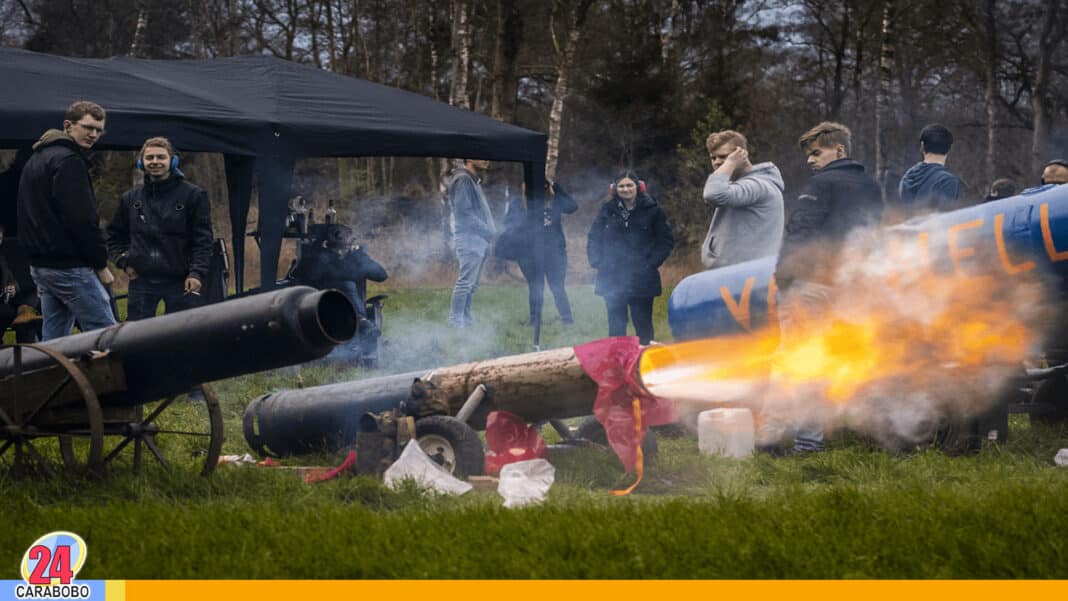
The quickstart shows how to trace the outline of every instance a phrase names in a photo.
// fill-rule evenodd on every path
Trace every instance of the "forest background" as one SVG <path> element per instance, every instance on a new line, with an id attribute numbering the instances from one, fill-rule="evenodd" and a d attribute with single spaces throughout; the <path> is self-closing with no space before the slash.
<path id="1" fill-rule="evenodd" d="M 589 281 L 591 274 L 585 259 L 585 234 L 614 176 L 624 169 L 636 169 L 671 217 L 678 244 L 664 272 L 669 284 L 701 268 L 697 257 L 710 214 L 701 201 L 701 186 L 710 170 L 703 139 L 712 131 L 733 127 L 749 136 L 754 160 L 776 162 L 786 179 L 787 211 L 808 174 L 796 142 L 799 134 L 821 120 L 838 120 L 854 130 L 853 154 L 881 182 L 887 202 L 893 202 L 901 173 L 920 159 L 918 133 L 926 123 L 943 122 L 957 137 L 947 166 L 965 183 L 962 205 L 980 201 L 994 178 L 1011 177 L 1023 188 L 1038 184 L 1042 164 L 1052 158 L 1068 158 L 1068 0 L 166 0 L 0 0 L 0 44 L 66 56 L 176 59 L 265 54 L 415 92 L 550 135 L 546 171 L 579 199 L 579 213 L 566 219 L 572 282 Z M 390 269 L 394 284 L 442 285 L 452 278 L 450 257 L 441 243 L 441 175 L 447 164 L 438 158 L 366 157 L 299 161 L 292 192 L 308 198 L 319 217 L 332 199 L 343 222 L 353 224 L 370 253 Z M 94 173 L 102 218 L 110 219 L 122 191 L 137 180 L 133 152 L 97 152 Z M 221 155 L 189 154 L 182 156 L 187 176 L 210 191 L 216 236 L 230 232 Z M 503 163 L 488 171 L 485 184 L 495 215 L 502 217 L 508 199 L 519 193 L 520 165 Z M 497 280 L 519 277 L 500 262 L 490 272 Z M 257 253 L 250 242 L 246 271 L 255 281 Z M 13 160 L 11 148 L 0 153 L 0 168 Z M 255 208 L 247 228 L 255 229 Z"/>

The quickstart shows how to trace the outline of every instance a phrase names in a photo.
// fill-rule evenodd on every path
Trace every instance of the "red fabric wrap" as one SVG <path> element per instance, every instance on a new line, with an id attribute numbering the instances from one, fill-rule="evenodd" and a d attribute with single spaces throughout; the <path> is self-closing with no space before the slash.
<path id="1" fill-rule="evenodd" d="M 505 411 L 493 411 L 487 416 L 486 429 L 486 439 L 487 451 L 485 455 L 485 474 L 497 474 L 505 464 L 547 457 L 547 446 L 537 429 L 515 414 Z"/>
<path id="2" fill-rule="evenodd" d="M 638 382 L 638 363 L 642 349 L 636 336 L 599 339 L 573 348 L 577 357 L 587 375 L 600 386 L 594 405 L 594 416 L 604 427 L 608 441 L 628 472 L 634 471 L 636 460 L 636 448 L 641 445 L 647 427 L 676 422 L 677 418 L 672 401 L 650 395 Z M 632 402 L 636 397 L 641 404 L 642 424 L 641 434 L 637 433 Z"/>

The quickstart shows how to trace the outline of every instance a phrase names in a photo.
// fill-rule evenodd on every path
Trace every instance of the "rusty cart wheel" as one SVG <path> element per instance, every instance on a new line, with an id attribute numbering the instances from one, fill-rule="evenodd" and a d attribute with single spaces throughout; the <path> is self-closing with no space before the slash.
<path id="1" fill-rule="evenodd" d="M 52 466 L 57 458 L 42 440 L 57 439 L 61 458 L 64 444 L 72 436 L 82 436 L 86 441 L 81 461 L 74 463 L 73 467 L 96 472 L 103 465 L 104 425 L 102 412 L 96 392 L 86 375 L 76 363 L 57 351 L 42 345 L 25 343 L 12 345 L 13 371 L 5 378 L 10 398 L 0 405 L 0 418 L 3 428 L 0 438 L 0 461 L 10 453 L 12 470 L 19 474 L 27 472 L 35 467 L 47 473 L 52 473 Z M 48 356 L 55 363 L 47 368 L 28 372 L 23 369 L 23 353 L 28 350 Z"/>
<path id="2" fill-rule="evenodd" d="M 202 462 L 200 473 L 206 476 L 214 471 L 224 442 L 224 426 L 220 405 L 212 388 L 207 383 L 193 388 L 185 399 L 180 395 L 172 396 L 159 402 L 135 407 L 133 413 L 120 414 L 116 419 L 105 419 L 106 432 L 120 436 L 122 440 L 103 457 L 104 464 L 129 461 L 134 471 L 139 472 L 143 469 L 146 454 L 167 470 L 175 463 L 181 464 Z M 72 460 L 79 452 L 70 439 L 65 441 L 64 460 L 70 455 Z"/>

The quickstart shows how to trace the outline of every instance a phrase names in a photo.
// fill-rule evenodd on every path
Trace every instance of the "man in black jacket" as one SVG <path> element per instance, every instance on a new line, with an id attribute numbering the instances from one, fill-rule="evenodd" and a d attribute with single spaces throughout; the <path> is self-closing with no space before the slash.
<path id="1" fill-rule="evenodd" d="M 18 227 L 20 244 L 30 263 L 32 277 L 39 290 L 44 320 L 42 338 L 48 340 L 68 335 L 76 318 L 83 332 L 115 324 L 106 287 L 113 282 L 113 276 L 107 267 L 107 252 L 85 154 L 104 133 L 105 113 L 103 108 L 93 102 L 77 101 L 66 112 L 62 131 L 53 129 L 46 131 L 34 146 L 34 152 L 20 175 L 18 198 Z"/>
<path id="2" fill-rule="evenodd" d="M 130 278 L 127 319 L 136 320 L 155 316 L 159 302 L 163 300 L 167 314 L 199 305 L 200 292 L 209 267 L 213 234 L 209 202 L 205 190 L 186 181 L 178 165 L 178 157 L 170 141 L 162 137 L 147 139 L 139 154 L 138 167 L 145 171 L 144 184 L 124 193 L 108 229 L 108 250 L 115 264 L 126 271 Z"/>
<path id="3" fill-rule="evenodd" d="M 782 345 L 789 346 L 805 333 L 807 324 L 821 322 L 829 317 L 831 301 L 831 287 L 841 260 L 842 249 L 850 233 L 857 228 L 879 224 L 883 208 L 880 189 L 861 164 L 848 158 L 852 133 L 845 125 L 825 121 L 802 135 L 798 141 L 813 175 L 803 190 L 789 218 L 775 276 L 781 294 L 778 308 Z M 805 419 L 806 423 L 796 424 L 794 453 L 823 450 L 823 432 L 817 419 Z"/>

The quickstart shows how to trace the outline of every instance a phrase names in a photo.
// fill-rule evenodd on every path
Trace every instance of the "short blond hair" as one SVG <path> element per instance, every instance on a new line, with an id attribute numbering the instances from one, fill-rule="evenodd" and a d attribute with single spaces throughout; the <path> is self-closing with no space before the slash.
<path id="1" fill-rule="evenodd" d="M 158 147 L 165 148 L 172 157 L 177 154 L 173 145 L 167 138 L 160 136 L 155 137 L 151 137 L 144 142 L 138 156 L 143 157 L 145 150 L 149 147 Z"/>
<path id="2" fill-rule="evenodd" d="M 710 134 L 706 140 L 706 147 L 709 153 L 722 146 L 729 143 L 744 149 L 748 152 L 749 150 L 747 139 L 743 134 L 733 130 L 724 130 Z"/>
<path id="3" fill-rule="evenodd" d="M 819 124 L 802 134 L 798 141 L 800 148 L 805 152 L 814 142 L 818 147 L 831 148 L 841 144 L 845 149 L 847 155 L 849 153 L 851 142 L 851 132 L 849 128 L 841 123 L 826 121 Z"/>

